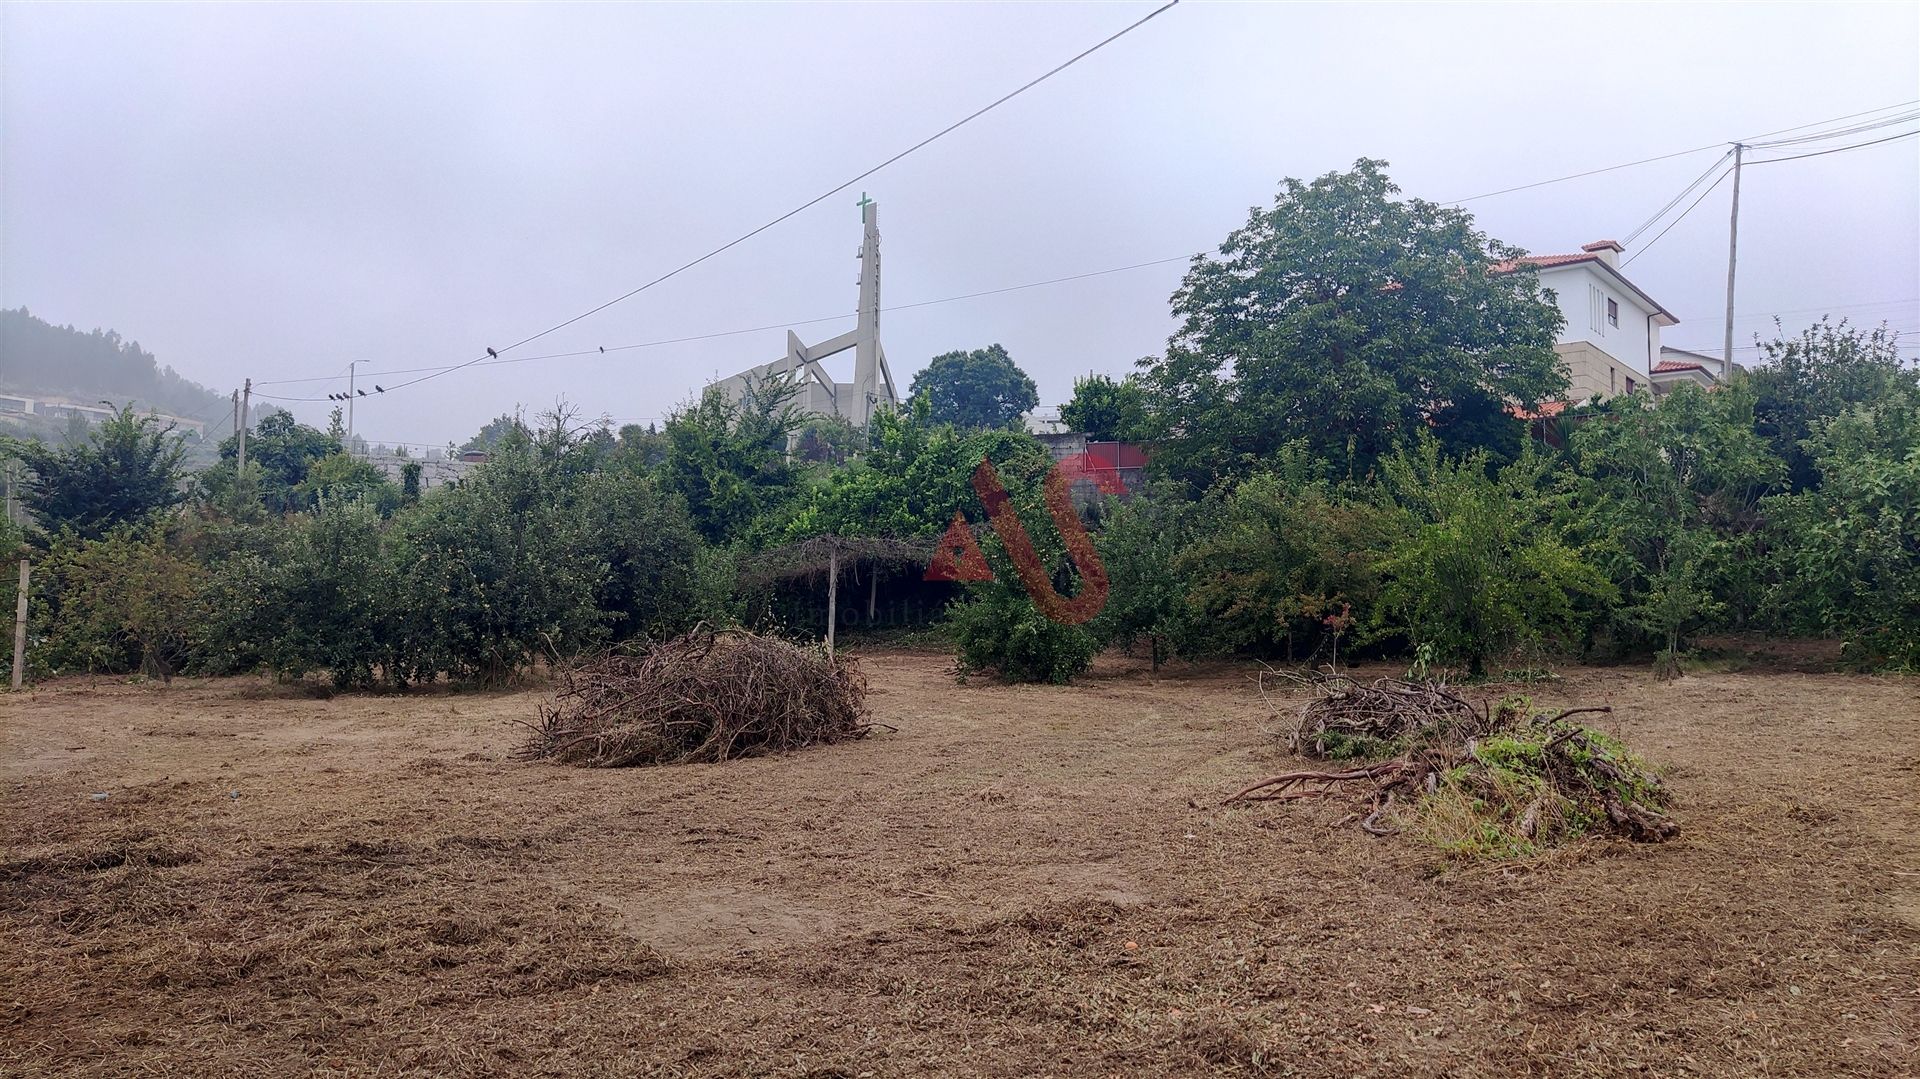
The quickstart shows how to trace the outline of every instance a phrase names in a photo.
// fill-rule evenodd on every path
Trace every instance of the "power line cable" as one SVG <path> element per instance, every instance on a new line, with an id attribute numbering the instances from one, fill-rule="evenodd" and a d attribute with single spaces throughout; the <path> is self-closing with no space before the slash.
<path id="1" fill-rule="evenodd" d="M 1448 201 L 1440 204 L 1455 206 L 1482 199 L 1611 172 L 1715 149 L 1727 144 L 1720 142 L 1601 168 Z M 1920 103 L 1920 99 L 1880 108 L 1767 132 L 1740 141 L 1747 142 L 1790 131 L 1839 121 Z"/>
<path id="2" fill-rule="evenodd" d="M 1890 111 L 1894 109 L 1920 105 L 1920 99 L 1913 99 L 1846 115 L 1770 131 L 1747 137 L 1741 141 L 1751 144 L 1755 141 L 1788 132 Z"/>
<path id="3" fill-rule="evenodd" d="M 1920 109 L 1906 112 L 1863 123 L 1828 129 L 1783 139 L 1768 140 L 1746 143 L 1751 147 L 1770 147 L 1796 145 L 1825 141 L 1893 126 L 1920 118 Z"/>
<path id="4" fill-rule="evenodd" d="M 1713 163 L 1695 179 L 1644 222 L 1633 230 L 1621 241 L 1624 246 L 1631 246 L 1638 237 L 1662 218 L 1707 179 L 1734 151 L 1729 150 Z"/>
<path id="5" fill-rule="evenodd" d="M 933 134 L 775 218 L 614 298 L 498 350 L 489 347 L 484 355 L 456 366 L 399 384 L 389 390 L 405 388 L 499 355 L 537 340 L 624 301 L 672 278 L 807 210 L 908 156 L 1046 81 L 1176 6 L 1181 0 L 1168 0 L 1149 13 L 1035 78 Z"/>
<path id="6" fill-rule="evenodd" d="M 468 366 L 491 366 L 548 359 L 571 358 L 700 341 L 841 320 L 856 314 L 850 312 L 807 320 L 797 320 L 732 330 L 552 354 L 490 359 L 483 363 L 370 372 L 371 375 L 401 374 L 425 371 L 444 373 Z M 882 308 L 884 314 L 1003 294 L 1191 260 L 1195 253 L 1175 256 L 1003 287 Z M 327 398 L 278 396 L 259 392 L 257 387 L 332 380 L 336 375 L 255 382 L 255 397 L 285 401 L 323 401 Z"/>
<path id="7" fill-rule="evenodd" d="M 1748 164 L 1760 164 L 1779 163 L 1821 156 L 1829 154 L 1849 151 L 1913 137 L 1920 134 L 1920 129 L 1896 135 L 1834 148 L 1782 157 L 1757 159 Z"/>
<path id="8" fill-rule="evenodd" d="M 1735 170 L 1728 168 L 1721 172 L 1717 179 L 1651 240 L 1621 264 L 1623 269 L 1651 249 L 1669 232 L 1721 184 Z"/>

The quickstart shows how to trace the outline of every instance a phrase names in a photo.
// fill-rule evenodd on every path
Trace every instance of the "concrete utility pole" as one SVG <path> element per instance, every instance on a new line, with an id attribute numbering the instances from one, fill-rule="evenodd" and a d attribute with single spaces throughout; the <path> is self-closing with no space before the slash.
<path id="1" fill-rule="evenodd" d="M 1722 380 L 1730 378 L 1733 370 L 1736 258 L 1741 174 L 1744 144 L 1734 143 L 1733 179 L 1729 239 L 1729 262 L 1727 280 Z"/>
<path id="2" fill-rule="evenodd" d="M 11 685 L 14 690 L 22 689 L 24 678 L 24 666 L 30 573 L 30 562 L 23 557 L 19 563 L 19 572 L 14 631 Z"/>
<path id="3" fill-rule="evenodd" d="M 236 389 L 231 393 L 233 429 L 237 434 L 241 427 L 240 391 Z"/>
<path id="4" fill-rule="evenodd" d="M 236 477 L 244 474 L 246 463 L 246 454 L 247 420 L 250 408 L 251 379 L 247 378 L 244 383 L 244 389 L 241 399 L 240 419 L 237 425 L 238 440 Z"/>
<path id="5" fill-rule="evenodd" d="M 358 359 L 349 363 L 349 388 L 347 396 L 347 434 L 350 443 L 353 431 L 354 413 L 354 390 Z"/>

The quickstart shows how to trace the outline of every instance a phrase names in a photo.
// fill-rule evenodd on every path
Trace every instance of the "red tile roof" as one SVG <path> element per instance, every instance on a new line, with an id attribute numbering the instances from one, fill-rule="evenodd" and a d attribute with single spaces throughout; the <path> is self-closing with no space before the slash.
<path id="1" fill-rule="evenodd" d="M 1491 266 L 1489 272 L 1494 274 L 1511 273 L 1522 265 L 1545 268 L 1588 262 L 1601 262 L 1600 255 L 1589 253 L 1528 256 L 1517 259 L 1498 262 Z"/>
<path id="2" fill-rule="evenodd" d="M 1545 401 L 1536 409 L 1532 410 L 1516 407 L 1509 410 L 1515 417 L 1524 420 L 1546 419 L 1557 416 L 1570 406 L 1569 402 L 1562 400 Z"/>
<path id="3" fill-rule="evenodd" d="M 1653 373 L 1662 373 L 1695 370 L 1706 371 L 1704 364 L 1680 361 L 1661 360 L 1652 369 Z"/>

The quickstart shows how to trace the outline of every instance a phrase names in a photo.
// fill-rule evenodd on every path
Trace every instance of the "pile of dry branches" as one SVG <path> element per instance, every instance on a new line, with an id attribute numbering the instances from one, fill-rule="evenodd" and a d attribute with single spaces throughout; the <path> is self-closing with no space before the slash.
<path id="1" fill-rule="evenodd" d="M 1413 813 L 1450 807 L 1464 822 L 1465 844 L 1504 846 L 1507 853 L 1533 849 L 1536 844 L 1600 829 L 1647 842 L 1676 835 L 1678 826 L 1662 812 L 1668 797 L 1651 770 L 1611 738 L 1567 720 L 1579 714 L 1611 712 L 1608 706 L 1533 713 L 1524 697 L 1473 705 L 1443 683 L 1383 679 L 1363 684 L 1341 675 L 1317 673 L 1284 676 L 1312 690 L 1288 739 L 1294 751 L 1312 758 L 1355 762 L 1346 767 L 1297 770 L 1266 778 L 1232 795 L 1225 802 L 1286 801 L 1358 793 L 1365 807 L 1355 815 L 1363 829 L 1378 836 L 1399 831 L 1385 821 L 1399 809 Z"/>
<path id="2" fill-rule="evenodd" d="M 1384 678 L 1365 684 L 1339 674 L 1312 671 L 1302 674 L 1279 671 L 1277 678 L 1312 692 L 1288 738 L 1293 752 L 1324 759 L 1391 756 L 1407 748 L 1409 740 L 1432 741 L 1444 735 L 1473 737 L 1490 732 L 1497 720 L 1484 701 L 1477 709 L 1442 682 L 1420 682 Z"/>
<path id="3" fill-rule="evenodd" d="M 742 631 L 702 628 L 649 648 L 637 656 L 607 655 L 561 673 L 562 687 L 551 703 L 542 706 L 534 732 L 517 756 L 594 767 L 715 761 L 856 739 L 868 734 L 865 679 L 851 660 L 831 661 L 819 653 L 782 640 Z"/>

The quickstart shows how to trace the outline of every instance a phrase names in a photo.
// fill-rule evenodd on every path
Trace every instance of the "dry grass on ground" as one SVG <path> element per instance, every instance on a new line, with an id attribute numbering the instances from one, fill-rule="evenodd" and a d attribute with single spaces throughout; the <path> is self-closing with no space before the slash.
<path id="1" fill-rule="evenodd" d="M 1590 842 L 1522 866 L 1445 869 L 1414 843 L 1334 827 L 1338 806 L 1215 806 L 1239 786 L 1285 767 L 1247 670 L 1218 668 L 1157 678 L 1114 658 L 1076 687 L 955 686 L 937 656 L 869 655 L 874 715 L 898 731 L 776 759 L 600 772 L 508 760 L 539 693 L 307 699 L 247 680 L 150 686 L 68 683 L 0 701 L 0 1073 L 43 1074 L 867 1075 L 1437 1074 L 1903 1075 L 1920 1059 L 1920 681 L 1749 669 L 1655 684 L 1640 670 L 1581 670 L 1538 691 L 1542 702 L 1612 703 L 1601 725 L 1672 769 L 1681 837 L 1661 846 Z"/>

